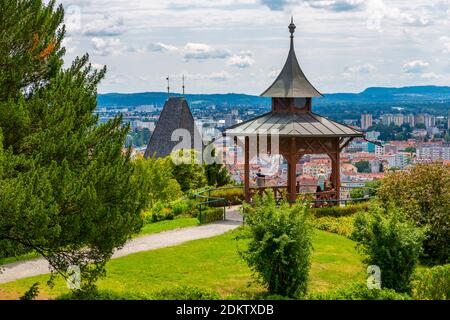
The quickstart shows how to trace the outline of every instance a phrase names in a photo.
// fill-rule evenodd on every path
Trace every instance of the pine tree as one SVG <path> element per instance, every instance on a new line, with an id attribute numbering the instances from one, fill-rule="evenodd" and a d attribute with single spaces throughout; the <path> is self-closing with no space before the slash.
<path id="1" fill-rule="evenodd" d="M 34 250 L 48 260 L 54 272 L 66 276 L 66 270 L 71 264 L 80 267 L 83 288 L 91 288 L 99 276 L 104 275 L 104 265 L 115 249 L 122 246 L 143 225 L 139 214 L 146 203 L 147 194 L 145 178 L 135 174 L 135 166 L 130 157 L 130 151 L 123 152 L 123 147 L 129 127 L 121 127 L 121 117 L 116 118 L 102 125 L 97 125 L 98 119 L 93 113 L 96 106 L 97 85 L 104 76 L 107 69 L 95 70 L 90 65 L 88 55 L 76 59 L 69 68 L 64 69 L 61 59 L 65 51 L 60 45 L 64 35 L 63 19 L 64 15 L 62 5 L 55 9 L 54 0 L 45 5 L 41 0 L 7 0 L 0 3 L 0 137 L 0 179 L 0 257 L 25 250 Z"/>

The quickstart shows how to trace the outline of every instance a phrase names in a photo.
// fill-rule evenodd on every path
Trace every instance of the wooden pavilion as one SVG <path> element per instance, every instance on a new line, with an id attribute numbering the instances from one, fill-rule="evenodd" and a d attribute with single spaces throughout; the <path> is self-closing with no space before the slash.
<path id="1" fill-rule="evenodd" d="M 244 183 L 245 198 L 248 203 L 256 192 L 266 192 L 267 187 L 250 187 L 250 163 L 251 155 L 250 148 L 256 149 L 256 156 L 261 150 L 261 144 L 266 143 L 265 151 L 270 154 L 274 151 L 271 146 L 276 139 L 278 143 L 278 154 L 282 155 L 288 163 L 287 186 L 272 187 L 276 197 L 280 197 L 283 193 L 283 189 L 287 189 L 287 197 L 290 202 L 294 202 L 299 192 L 297 181 L 296 165 L 304 154 L 327 154 L 330 158 L 332 163 L 331 180 L 333 189 L 315 194 L 317 199 L 324 202 L 331 199 L 330 204 L 336 203 L 340 198 L 341 183 L 340 178 L 340 154 L 343 149 L 353 139 L 358 137 L 365 138 L 363 133 L 345 125 L 333 121 L 312 112 L 312 98 L 322 96 L 307 79 L 297 60 L 294 48 L 294 33 L 296 27 L 292 19 L 289 27 L 290 37 L 290 48 L 286 63 L 273 84 L 260 95 L 272 98 L 272 110 L 265 114 L 230 127 L 223 132 L 225 137 L 233 138 L 236 144 L 243 137 L 245 150 Z"/>

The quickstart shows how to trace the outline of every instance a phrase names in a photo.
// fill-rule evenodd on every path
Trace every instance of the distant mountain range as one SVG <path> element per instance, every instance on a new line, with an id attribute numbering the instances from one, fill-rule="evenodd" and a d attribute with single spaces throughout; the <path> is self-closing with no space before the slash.
<path id="1" fill-rule="evenodd" d="M 145 92 L 143 93 L 133 93 L 127 94 L 117 93 L 99 94 L 97 98 L 99 107 L 104 107 L 109 108 L 113 107 L 126 106 L 157 105 L 163 105 L 167 98 L 167 92 Z M 191 107 L 195 108 L 195 106 L 201 104 L 230 105 L 253 105 L 270 106 L 270 99 L 251 95 L 230 93 L 228 94 L 184 94 Z M 171 93 L 171 96 L 180 96 L 180 93 Z"/>
<path id="2" fill-rule="evenodd" d="M 371 87 L 366 89 L 360 93 L 355 94 L 351 93 L 343 93 L 325 94 L 326 102 L 339 102 L 343 101 L 352 102 L 408 102 L 408 103 L 424 101 L 431 101 L 450 100 L 450 87 L 446 86 L 412 86 L 410 87 L 393 88 L 385 87 Z"/>
<path id="3" fill-rule="evenodd" d="M 450 102 L 450 87 L 446 86 L 414 86 L 410 87 L 393 88 L 383 87 L 374 87 L 368 88 L 359 93 L 338 93 L 324 94 L 324 98 L 314 99 L 313 105 L 321 109 L 321 107 L 332 105 L 366 105 L 383 103 L 400 104 L 413 104 L 428 102 L 433 103 L 445 103 Z M 186 94 L 185 96 L 193 109 L 206 105 L 214 104 L 218 106 L 251 106 L 265 108 L 270 107 L 271 103 L 270 98 L 255 96 L 251 95 L 230 93 L 228 94 Z M 117 93 L 99 94 L 97 99 L 99 107 L 110 108 L 119 108 L 123 106 L 132 107 L 144 105 L 157 105 L 162 106 L 167 98 L 167 93 L 163 92 L 144 92 L 127 94 Z M 176 92 L 171 95 L 179 95 Z"/>

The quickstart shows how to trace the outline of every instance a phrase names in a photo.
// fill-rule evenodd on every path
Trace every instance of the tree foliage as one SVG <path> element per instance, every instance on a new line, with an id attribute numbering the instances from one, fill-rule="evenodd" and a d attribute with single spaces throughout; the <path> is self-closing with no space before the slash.
<path id="1" fill-rule="evenodd" d="M 173 174 L 175 178 L 178 182 L 183 192 L 196 189 L 203 187 L 207 185 L 207 180 L 205 174 L 204 167 L 199 160 L 199 155 L 196 150 L 177 150 L 168 157 L 172 160 L 173 166 Z"/>
<path id="2" fill-rule="evenodd" d="M 219 187 L 224 186 L 230 183 L 231 182 L 230 177 L 228 171 L 224 165 L 216 162 L 215 160 L 212 164 L 207 164 L 204 169 L 206 178 L 207 180 L 207 184 L 210 186 Z M 212 153 L 212 157 L 215 157 L 215 148 Z"/>
<path id="3" fill-rule="evenodd" d="M 376 131 L 380 132 L 379 139 L 383 141 L 398 140 L 406 140 L 411 138 L 412 129 L 409 124 L 405 123 L 400 126 L 398 126 L 393 123 L 386 125 L 381 123 L 377 123 L 368 128 L 368 131 Z"/>
<path id="4" fill-rule="evenodd" d="M 261 283 L 266 286 L 271 294 L 277 294 L 290 297 L 298 297 L 306 294 L 312 249 L 312 226 L 308 220 L 305 206 L 298 204 L 291 207 L 286 202 L 278 208 L 273 195 L 260 198 L 256 196 L 254 209 L 246 208 L 248 212 L 245 217 L 247 228 L 242 236 L 249 239 L 248 248 L 239 252 Z"/>
<path id="5" fill-rule="evenodd" d="M 173 165 L 170 157 L 162 158 L 153 158 L 151 157 L 146 159 L 142 158 L 136 160 L 136 168 L 137 166 L 136 175 L 145 177 L 146 188 L 144 189 L 148 190 L 148 196 L 149 206 L 151 207 L 159 201 L 165 203 L 175 200 L 183 195 L 181 188 L 177 181 L 173 175 Z"/>
<path id="6" fill-rule="evenodd" d="M 358 172 L 361 173 L 370 173 L 371 171 L 371 169 L 369 161 L 360 161 L 355 163 L 355 167 L 356 167 Z"/>
<path id="7" fill-rule="evenodd" d="M 441 265 L 435 266 L 431 268 L 424 268 L 416 272 L 413 278 L 412 284 L 413 290 L 413 298 L 418 299 L 425 300 L 423 299 L 438 300 L 450 300 L 450 264 L 445 265 Z"/>
<path id="8" fill-rule="evenodd" d="M 427 238 L 424 243 L 425 260 L 431 263 L 447 263 L 449 258 L 450 242 L 450 167 L 439 164 L 419 164 L 414 166 L 409 171 L 402 171 L 391 173 L 384 179 L 382 184 L 377 193 L 379 197 L 385 206 L 392 204 L 401 208 L 417 226 L 428 226 Z"/>
<path id="9" fill-rule="evenodd" d="M 422 243 L 425 237 L 424 230 L 415 227 L 410 221 L 406 220 L 403 213 L 396 208 L 392 207 L 386 210 L 374 204 L 368 212 L 362 212 L 357 215 L 354 226 L 354 230 L 351 237 L 358 242 L 358 248 L 364 257 L 364 262 L 368 265 L 375 265 L 379 267 L 381 271 L 381 283 L 382 287 L 396 290 L 398 292 L 410 292 L 410 281 L 422 251 Z"/>
<path id="10" fill-rule="evenodd" d="M 80 267 L 83 288 L 92 286 L 98 277 L 104 274 L 104 265 L 115 249 L 122 246 L 143 225 L 139 214 L 147 202 L 144 177 L 135 175 L 135 167 L 130 157 L 130 152 L 122 149 L 129 127 L 121 127 L 121 118 L 116 118 L 102 125 L 97 125 L 97 117 L 93 115 L 96 104 L 97 87 L 107 69 L 95 70 L 90 66 L 88 55 L 75 59 L 69 68 L 63 70 L 61 57 L 65 54 L 61 44 L 64 34 L 62 5 L 55 9 L 54 0 L 46 4 L 39 0 L 1 1 L 0 8 L 0 129 L 3 136 L 3 150 L 0 155 L 0 255 L 18 254 L 23 250 L 34 250 L 48 260 L 53 271 L 66 276 L 66 270 L 71 264 Z"/>

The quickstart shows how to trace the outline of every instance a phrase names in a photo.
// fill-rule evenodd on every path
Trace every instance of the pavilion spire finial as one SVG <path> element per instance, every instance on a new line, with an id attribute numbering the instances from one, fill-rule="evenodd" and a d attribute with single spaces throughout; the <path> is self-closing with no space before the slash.
<path id="1" fill-rule="evenodd" d="M 289 29 L 290 34 L 291 32 L 291 39 L 295 36 L 293 35 L 295 31 L 296 27 L 296 26 L 293 21 L 293 16 L 291 16 L 291 22 L 288 27 Z"/>

